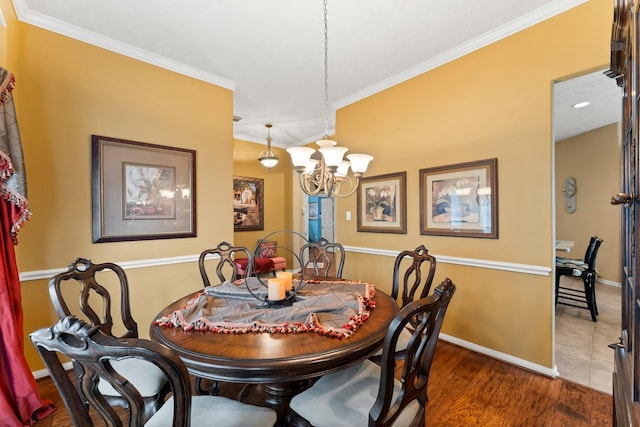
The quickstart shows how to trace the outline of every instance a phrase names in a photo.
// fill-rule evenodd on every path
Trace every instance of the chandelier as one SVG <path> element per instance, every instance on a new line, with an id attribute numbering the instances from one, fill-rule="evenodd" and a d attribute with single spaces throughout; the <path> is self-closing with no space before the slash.
<path id="1" fill-rule="evenodd" d="M 271 145 L 272 138 L 270 136 L 270 131 L 272 124 L 268 123 L 264 125 L 268 128 L 268 135 L 266 139 L 267 141 L 267 148 L 259 154 L 258 160 L 262 163 L 262 165 L 270 169 L 271 168 L 277 165 L 279 160 L 279 156 L 278 152 L 272 150 Z"/>
<path id="2" fill-rule="evenodd" d="M 320 147 L 317 151 L 309 147 L 291 147 L 286 150 L 290 155 L 294 168 L 298 174 L 300 186 L 305 194 L 312 196 L 322 193 L 329 197 L 348 197 L 356 191 L 360 179 L 365 173 L 369 163 L 374 158 L 366 154 L 350 154 L 346 156 L 348 160 L 342 159 L 349 148 L 336 146 L 337 142 L 330 139 L 328 135 L 329 125 L 328 67 L 328 37 L 327 0 L 324 0 L 324 82 L 325 134 L 323 138 L 315 143 Z M 350 169 L 352 170 L 353 178 L 348 175 Z"/>

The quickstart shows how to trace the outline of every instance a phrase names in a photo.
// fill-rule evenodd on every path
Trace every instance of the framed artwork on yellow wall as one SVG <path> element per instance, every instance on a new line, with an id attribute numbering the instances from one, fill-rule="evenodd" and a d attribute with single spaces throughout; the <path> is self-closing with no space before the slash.
<path id="1" fill-rule="evenodd" d="M 422 169 L 419 172 L 420 198 L 420 234 L 465 237 L 498 238 L 498 209 L 497 158 Z"/>
<path id="2" fill-rule="evenodd" d="M 357 231 L 362 232 L 393 233 L 406 234 L 406 172 L 401 172 L 361 178 L 357 194 Z"/>
<path id="3" fill-rule="evenodd" d="M 93 239 L 95 243 L 141 240 L 196 237 L 195 190 L 195 150 L 170 147 L 102 136 L 92 135 L 92 193 Z"/>
<path id="4" fill-rule="evenodd" d="M 264 182 L 263 178 L 255 178 L 235 176 L 233 182 L 234 224 L 234 231 L 249 231 L 264 230 L 264 196 L 263 192 Z"/>

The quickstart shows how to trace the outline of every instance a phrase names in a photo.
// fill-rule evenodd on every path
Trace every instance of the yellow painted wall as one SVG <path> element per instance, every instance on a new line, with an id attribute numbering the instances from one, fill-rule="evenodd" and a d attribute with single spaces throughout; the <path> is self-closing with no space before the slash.
<path id="1" fill-rule="evenodd" d="M 254 160 L 263 146 L 232 142 L 232 92 L 20 23 L 17 49 L 7 51 L 17 76 L 16 103 L 25 148 L 30 200 L 35 216 L 21 232 L 17 258 L 21 272 L 63 267 L 77 256 L 117 262 L 195 254 L 223 240 L 251 246 L 263 233 L 254 232 L 232 233 L 232 175 L 264 176 L 269 199 L 283 182 L 283 193 L 292 186 L 290 171 L 273 177 Z M 355 220 L 345 221 L 345 211 L 356 212 L 355 197 L 337 201 L 337 238 L 343 245 L 399 250 L 424 244 L 435 254 L 553 267 L 553 188 L 551 126 L 552 81 L 586 70 L 607 67 L 612 7 L 610 0 L 591 0 L 585 4 L 499 42 L 338 111 L 337 140 L 352 151 L 374 154 L 368 176 L 407 170 L 408 230 L 406 236 L 357 232 Z M 198 170 L 198 238 L 103 244 L 91 244 L 90 137 L 91 133 L 196 149 Z M 440 262 L 436 280 L 449 276 L 459 285 L 442 332 L 544 366 L 553 367 L 553 281 L 550 277 L 462 266 Z M 500 239 L 494 240 L 419 235 L 418 169 L 492 157 L 498 157 Z M 169 301 L 201 286 L 195 263 L 129 270 L 134 311 L 144 337 L 154 314 Z M 382 289 L 389 290 L 392 258 L 349 252 L 344 275 L 372 281 Z M 54 322 L 44 280 L 22 283 L 26 333 Z M 276 216 L 281 202 L 285 227 L 298 223 L 290 207 L 299 207 L 298 192 L 265 207 L 265 233 L 282 226 Z M 27 347 L 27 357 L 33 370 L 42 368 L 34 353 Z M 237 156 L 246 149 L 252 159 Z"/>
<path id="2" fill-rule="evenodd" d="M 234 166 L 234 175 L 243 177 L 260 178 L 264 179 L 264 230 L 256 231 L 238 231 L 234 233 L 234 243 L 238 246 L 244 246 L 253 251 L 259 239 L 265 238 L 268 234 L 283 230 L 288 230 L 292 228 L 291 172 L 292 168 L 289 156 L 284 149 L 273 147 L 280 154 L 280 161 L 274 168 L 268 169 L 261 165 L 257 159 L 260 153 L 266 148 L 266 144 L 260 144 L 239 140 L 234 140 L 233 148 Z M 286 248 L 291 248 L 291 236 L 283 233 L 275 233 L 268 240 L 276 240 L 279 246 Z M 291 253 L 283 249 L 278 249 L 278 255 L 288 258 L 288 268 L 292 268 L 292 258 Z"/>
<path id="3" fill-rule="evenodd" d="M 18 73 L 17 48 L 19 38 L 18 33 L 18 21 L 11 0 L 0 0 L 0 11 L 2 14 L 7 25 L 4 27 L 0 26 L 0 67 L 4 68 L 15 74 Z"/>
<path id="4" fill-rule="evenodd" d="M 337 140 L 354 152 L 367 152 L 375 157 L 366 176 L 407 171 L 407 235 L 393 235 L 356 232 L 356 220 L 345 221 L 345 211 L 356 212 L 356 198 L 338 200 L 337 207 L 338 240 L 344 245 L 395 250 L 411 249 L 422 243 L 434 254 L 530 265 L 552 268 L 555 253 L 553 249 L 552 82 L 563 76 L 599 67 L 607 68 L 613 6 L 609 0 L 593 0 L 528 29 L 338 111 L 337 120 Z M 553 275 L 543 276 L 438 263 L 437 280 L 449 276 L 459 286 L 442 328 L 444 333 L 548 367 L 553 367 Z M 419 169 L 494 157 L 498 157 L 499 240 L 419 235 Z M 369 279 L 384 289 L 390 286 L 391 260 L 379 256 L 348 253 L 344 276 Z"/>
<path id="5" fill-rule="evenodd" d="M 233 240 L 232 212 L 232 92 L 228 90 L 138 61 L 25 24 L 19 24 L 18 84 L 14 93 L 25 156 L 29 196 L 33 217 L 19 234 L 18 265 L 21 272 L 46 270 L 65 267 L 76 257 L 87 257 L 95 262 L 144 260 L 198 254 L 214 242 Z M 197 184 L 197 238 L 93 244 L 91 232 L 91 138 L 93 134 L 196 150 Z M 202 286 L 196 262 L 128 270 L 134 316 L 139 324 L 141 336 L 148 336 L 148 327 L 155 315 L 169 302 Z M 25 312 L 25 334 L 55 322 L 44 280 L 23 282 L 23 304 Z M 27 345 L 27 357 L 32 369 L 41 369 L 41 364 L 31 347 Z"/>
<path id="6" fill-rule="evenodd" d="M 574 248 L 567 256 L 579 259 L 583 258 L 591 235 L 597 235 L 604 240 L 598 252 L 596 263 L 599 278 L 619 284 L 621 279 L 621 239 L 620 207 L 610 205 L 610 197 L 621 190 L 621 149 L 617 123 L 555 143 L 556 155 L 555 169 L 556 173 L 555 193 L 557 202 L 556 207 L 556 235 L 558 239 L 576 241 Z M 577 183 L 576 204 L 576 211 L 571 214 L 567 213 L 563 206 L 562 188 L 566 177 L 574 177 Z"/>

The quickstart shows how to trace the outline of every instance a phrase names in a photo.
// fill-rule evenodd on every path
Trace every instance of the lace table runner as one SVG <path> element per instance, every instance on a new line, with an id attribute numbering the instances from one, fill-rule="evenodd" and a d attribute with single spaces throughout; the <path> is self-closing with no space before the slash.
<path id="1" fill-rule="evenodd" d="M 218 333 L 289 333 L 312 332 L 339 338 L 349 338 L 369 316 L 369 311 L 375 307 L 375 287 L 369 283 L 345 280 L 331 281 L 304 281 L 301 286 L 299 281 L 293 281 L 297 290 L 295 300 L 291 306 L 275 308 L 267 307 L 265 303 L 252 296 L 251 292 L 258 297 L 264 299 L 267 294 L 267 288 L 260 283 L 257 278 L 253 277 L 246 281 L 240 280 L 233 283 L 227 282 L 217 286 L 211 286 L 194 296 L 183 309 L 175 311 L 169 315 L 155 320 L 155 324 L 166 327 L 181 327 L 185 330 L 207 330 Z M 250 293 L 247 287 L 252 288 Z"/>

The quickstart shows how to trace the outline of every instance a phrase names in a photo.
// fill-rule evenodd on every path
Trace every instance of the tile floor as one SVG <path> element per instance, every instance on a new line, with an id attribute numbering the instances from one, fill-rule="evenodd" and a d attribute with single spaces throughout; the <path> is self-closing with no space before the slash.
<path id="1" fill-rule="evenodd" d="M 613 352 L 608 345 L 619 341 L 620 329 L 620 287 L 596 283 L 596 295 L 599 314 L 597 322 L 593 322 L 589 311 L 560 304 L 556 305 L 555 324 L 555 351 L 556 363 L 560 377 L 610 394 L 612 393 Z M 563 275 L 561 285 L 566 286 L 582 286 L 581 280 Z"/>

